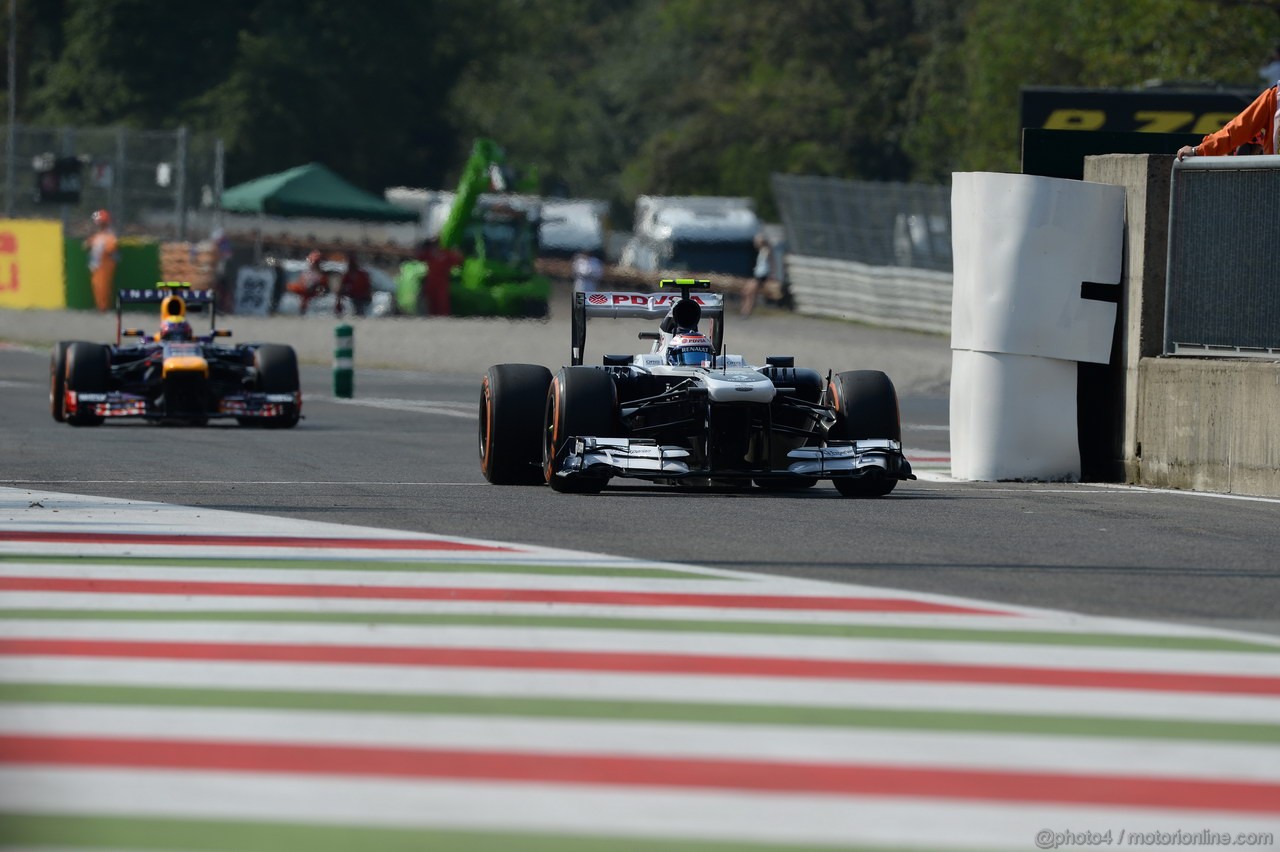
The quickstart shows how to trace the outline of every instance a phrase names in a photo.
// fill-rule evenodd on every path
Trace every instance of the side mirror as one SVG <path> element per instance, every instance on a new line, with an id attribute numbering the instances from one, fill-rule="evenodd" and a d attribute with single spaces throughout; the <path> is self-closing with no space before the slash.
<path id="1" fill-rule="evenodd" d="M 661 335 L 659 332 L 643 331 L 638 333 L 638 339 L 643 340 L 654 340 L 656 341 L 661 339 Z"/>
<path id="2" fill-rule="evenodd" d="M 217 329 L 212 332 L 212 337 L 232 337 L 232 331 L 228 329 Z"/>
<path id="3" fill-rule="evenodd" d="M 126 329 L 121 332 L 122 337 L 146 337 L 146 332 L 141 329 Z"/>

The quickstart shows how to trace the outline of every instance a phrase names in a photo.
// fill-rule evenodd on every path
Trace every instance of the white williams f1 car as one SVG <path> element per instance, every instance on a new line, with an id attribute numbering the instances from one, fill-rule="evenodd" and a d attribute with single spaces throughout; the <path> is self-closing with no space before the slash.
<path id="1" fill-rule="evenodd" d="M 891 492 L 899 480 L 915 479 L 902 452 L 898 402 L 893 384 L 882 371 L 853 371 L 824 376 L 813 370 L 795 367 L 791 356 L 769 356 L 759 368 L 723 351 L 724 300 L 703 280 L 677 279 L 660 281 L 660 293 L 574 293 L 570 364 L 555 375 L 541 365 L 505 364 L 490 367 L 481 384 L 479 446 L 482 473 L 489 482 L 502 485 L 547 483 L 559 492 L 598 493 L 612 477 L 641 479 L 666 484 L 721 485 L 737 482 L 772 490 L 807 487 L 829 478 L 844 497 L 879 497 Z M 587 320 L 592 317 L 662 319 L 658 331 L 641 332 L 640 338 L 653 341 L 650 352 L 634 355 L 604 355 L 602 366 L 583 366 Z M 709 336 L 700 329 L 704 319 L 713 328 Z"/>

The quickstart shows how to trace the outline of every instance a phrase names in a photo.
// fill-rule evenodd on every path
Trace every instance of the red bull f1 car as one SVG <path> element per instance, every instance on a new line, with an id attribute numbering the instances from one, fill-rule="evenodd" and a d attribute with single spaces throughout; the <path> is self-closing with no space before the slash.
<path id="1" fill-rule="evenodd" d="M 235 418 L 241 425 L 283 429 L 295 426 L 301 417 L 302 401 L 296 355 L 291 346 L 270 344 L 222 344 L 232 332 L 217 328 L 213 293 L 182 286 L 162 286 L 149 290 L 124 290 L 117 296 L 117 337 L 114 346 L 81 341 L 61 341 L 53 349 L 50 368 L 50 408 L 54 420 L 77 426 L 96 426 L 115 418 L 140 418 L 151 421 L 202 425 L 215 418 Z M 123 329 L 125 305 L 160 304 L 160 330 L 151 336 L 139 329 Z M 188 311 L 209 313 L 209 333 L 195 335 L 188 319 Z M 124 343 L 124 338 L 139 338 L 136 342 Z"/>
<path id="2" fill-rule="evenodd" d="M 571 363 L 554 374 L 541 365 L 505 364 L 490 367 L 482 382 L 479 410 L 480 468 L 488 481 L 500 485 L 546 483 L 559 492 L 599 493 L 611 478 L 634 478 L 662 484 L 707 486 L 750 485 L 772 490 L 807 487 L 828 478 L 845 497 L 877 497 L 889 494 L 899 481 L 916 478 L 901 450 L 901 431 L 896 391 L 888 376 L 878 371 L 851 371 L 825 375 L 795 365 L 792 356 L 768 356 L 763 366 L 749 366 L 743 357 L 723 353 L 723 297 L 709 292 L 707 280 L 662 280 L 658 293 L 575 293 L 572 314 Z M 653 341 L 651 351 L 634 355 L 604 355 L 602 365 L 584 365 L 587 320 L 593 317 L 661 319 L 658 331 L 641 332 L 640 338 Z M 711 327 L 710 335 L 701 330 L 704 319 Z"/>

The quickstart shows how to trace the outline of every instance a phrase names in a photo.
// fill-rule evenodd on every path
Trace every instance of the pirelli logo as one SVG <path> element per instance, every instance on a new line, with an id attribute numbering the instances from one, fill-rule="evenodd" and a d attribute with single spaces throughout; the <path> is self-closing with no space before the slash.
<path id="1" fill-rule="evenodd" d="M 1136 110 L 1129 116 L 1122 117 L 1124 122 L 1133 125 L 1129 129 L 1134 132 L 1210 134 L 1221 128 L 1237 114 L 1236 112 L 1211 112 L 1200 114 L 1187 111 L 1165 110 Z M 1096 131 L 1106 129 L 1109 121 L 1108 113 L 1103 110 L 1058 109 L 1051 112 L 1042 125 L 1043 129 Z M 1111 122 L 1116 123 L 1114 117 Z"/>
<path id="2" fill-rule="evenodd" d="M 1190 134 L 1203 135 L 1219 130 L 1255 98 L 1258 91 L 1207 89 L 1181 90 L 1153 89 L 1123 90 L 1047 88 L 1024 88 L 1021 93 L 1021 127 L 1061 130 Z"/>

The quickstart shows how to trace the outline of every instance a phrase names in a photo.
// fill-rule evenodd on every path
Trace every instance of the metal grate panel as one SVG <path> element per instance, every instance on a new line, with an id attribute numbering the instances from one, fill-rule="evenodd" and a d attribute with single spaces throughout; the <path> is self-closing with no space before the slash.
<path id="1" fill-rule="evenodd" d="M 1233 357 L 1274 357 L 1280 342 L 1280 156 L 1192 158 L 1175 165 L 1171 189 L 1164 351 L 1168 354 Z"/>

